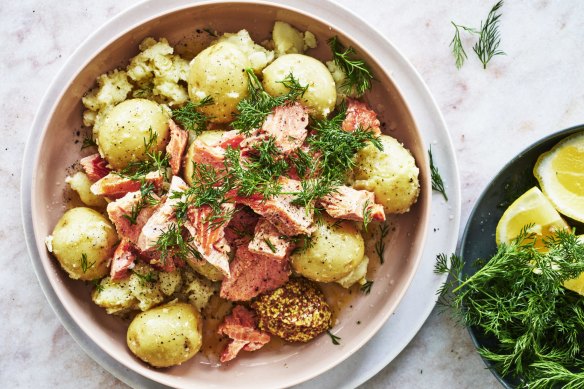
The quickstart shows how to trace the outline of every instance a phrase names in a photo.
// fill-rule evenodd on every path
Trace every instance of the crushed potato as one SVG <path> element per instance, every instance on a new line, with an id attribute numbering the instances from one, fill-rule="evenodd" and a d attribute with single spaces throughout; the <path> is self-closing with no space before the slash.
<path id="1" fill-rule="evenodd" d="M 173 54 L 174 50 L 169 44 L 167 40 L 163 38 L 158 41 L 152 38 L 146 38 L 139 46 L 141 52 L 133 58 L 125 70 L 116 70 L 100 75 L 97 79 L 98 86 L 90 91 L 82 99 L 83 104 L 87 110 L 83 113 L 83 125 L 88 126 L 93 126 L 114 106 L 130 97 L 139 98 L 148 98 L 170 106 L 184 104 L 188 99 L 186 84 L 189 65 L 187 61 L 179 56 Z"/>
<path id="2" fill-rule="evenodd" d="M 254 72 L 258 73 L 270 63 L 274 58 L 274 53 L 255 43 L 249 34 L 247 30 L 241 30 L 237 33 L 224 33 L 215 43 L 224 42 L 228 42 L 236 46 L 248 59 Z"/>
<path id="3" fill-rule="evenodd" d="M 90 189 L 92 183 L 89 179 L 86 173 L 82 172 L 78 172 L 73 175 L 66 177 L 65 181 L 72 189 L 78 193 L 79 197 L 84 204 L 93 207 L 105 207 L 107 204 L 106 200 L 101 196 L 98 196 L 92 193 Z"/>
<path id="4" fill-rule="evenodd" d="M 286 54 L 303 54 L 307 49 L 314 48 L 317 46 L 317 41 L 315 35 L 309 31 L 303 33 L 298 30 L 287 23 L 279 21 L 276 21 L 272 32 L 273 45 L 276 57 Z"/>
<path id="5" fill-rule="evenodd" d="M 92 298 L 95 303 L 99 306 L 105 308 L 108 314 L 122 314 L 135 309 L 145 311 L 163 302 L 165 298 L 175 293 L 179 289 L 182 284 L 181 274 L 177 271 L 173 272 L 159 272 L 155 270 L 150 266 L 143 263 L 138 263 L 132 270 L 131 274 L 128 278 L 117 281 L 113 281 L 109 276 L 101 280 L 97 288 L 93 291 Z"/>

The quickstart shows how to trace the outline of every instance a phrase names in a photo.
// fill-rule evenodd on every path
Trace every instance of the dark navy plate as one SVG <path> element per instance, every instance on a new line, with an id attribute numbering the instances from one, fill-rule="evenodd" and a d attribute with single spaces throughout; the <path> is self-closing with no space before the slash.
<path id="1" fill-rule="evenodd" d="M 474 274 L 478 268 L 473 264 L 476 259 L 489 259 L 496 253 L 495 231 L 499 220 L 506 209 L 510 204 L 531 187 L 539 185 L 533 174 L 533 168 L 539 156 L 550 149 L 560 141 L 570 135 L 584 130 L 584 125 L 579 125 L 553 134 L 544 138 L 533 144 L 513 158 L 492 180 L 480 196 L 468 220 L 459 248 L 458 254 L 466 263 L 463 272 L 463 276 L 468 276 Z M 497 344 L 497 340 L 491 336 L 487 336 L 478 329 L 470 327 L 469 332 L 473 342 L 477 348 L 483 346 L 493 346 Z M 486 365 L 505 388 L 515 388 L 519 382 L 519 377 L 501 376 L 493 367 L 490 361 L 483 359 Z M 577 229 L 581 234 L 584 230 L 582 224 L 570 220 L 569 224 Z"/>

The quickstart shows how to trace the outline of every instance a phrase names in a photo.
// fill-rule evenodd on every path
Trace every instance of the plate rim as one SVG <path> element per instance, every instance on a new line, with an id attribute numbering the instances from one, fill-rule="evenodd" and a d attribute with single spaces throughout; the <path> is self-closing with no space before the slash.
<path id="1" fill-rule="evenodd" d="M 39 252 L 33 237 L 31 202 L 32 172 L 23 168 L 21 174 L 21 205 L 26 245 L 39 283 L 51 306 L 64 326 L 86 353 L 123 382 L 130 384 L 137 382 L 144 387 L 144 382 L 136 381 L 134 375 L 141 379 L 147 378 L 127 368 L 117 361 L 108 361 L 102 354 L 112 359 L 82 332 L 59 301 L 43 270 L 42 264 L 39 259 Z M 69 79 L 75 74 L 77 66 L 73 70 L 74 61 L 88 41 L 97 40 L 100 46 L 107 45 L 113 38 L 99 38 L 104 26 L 121 22 L 124 18 L 129 17 L 137 9 L 148 5 L 155 6 L 144 0 L 124 10 L 87 37 L 83 43 L 76 49 L 55 77 L 45 93 L 40 107 L 31 128 L 38 128 L 39 122 L 44 122 L 43 118 L 49 118 L 55 105 L 45 103 L 47 95 L 54 94 L 56 86 L 61 79 Z M 429 99 L 429 110 L 437 121 L 443 136 L 446 135 L 446 155 L 450 162 L 449 167 L 454 167 L 455 179 L 450 183 L 454 193 L 453 199 L 460 200 L 460 185 L 458 181 L 458 170 L 451 140 L 447 131 L 445 122 L 433 98 L 417 72 L 398 49 L 382 35 L 376 32 L 377 37 L 396 52 L 398 59 L 404 64 L 425 99 Z M 399 349 L 374 368 L 361 376 L 363 382 L 375 374 L 394 358 L 409 342 L 426 320 L 434 305 L 434 301 L 427 305 L 418 326 L 412 326 L 416 328 Z M 31 129 L 24 153 L 24 163 L 34 159 L 40 142 L 33 140 L 34 131 Z M 189 5 L 209 2 L 202 0 L 190 1 L 179 0 L 170 2 L 159 9 L 168 12 Z M 364 20 L 340 4 L 327 0 L 321 7 L 335 7 L 351 15 L 358 20 Z M 277 0 L 271 2 L 286 6 L 309 3 L 305 0 Z M 457 201 L 454 212 L 454 224 L 458 225 L 460 221 L 460 201 Z M 418 272 L 427 247 L 427 239 L 416 271 Z M 433 199 L 430 207 L 431 213 L 435 203 L 435 195 L 429 194 Z M 404 94 L 400 83 L 395 83 L 403 98 Z M 454 244 L 458 235 L 458 226 L 456 226 Z M 429 221 L 425 234 L 432 228 Z M 411 115 L 417 125 L 416 115 Z M 342 26 L 345 20 L 335 24 Z M 130 28 L 127 24 L 122 30 Z M 427 141 L 422 135 L 422 142 Z M 402 299 L 394 314 L 402 303 Z M 411 288 L 410 284 L 405 293 Z M 161 384 L 152 382 L 160 387 Z M 392 73 L 391 78 L 395 81 Z M 436 149 L 432 151 L 437 154 Z"/>

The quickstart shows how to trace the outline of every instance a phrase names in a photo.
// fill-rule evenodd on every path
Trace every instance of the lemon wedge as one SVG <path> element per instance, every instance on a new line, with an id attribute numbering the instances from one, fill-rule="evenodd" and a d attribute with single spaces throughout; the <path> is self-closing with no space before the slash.
<path id="1" fill-rule="evenodd" d="M 509 206 L 500 219 L 496 229 L 496 240 L 497 244 L 510 242 L 517 237 L 525 226 L 532 225 L 528 232 L 536 234 L 535 239 L 535 247 L 540 248 L 544 247 L 542 238 L 553 234 L 559 229 L 566 229 L 570 227 L 567 224 L 542 192 L 537 187 L 533 187 L 523 194 Z"/>
<path id="2" fill-rule="evenodd" d="M 543 154 L 539 157 L 534 168 L 534 174 L 539 182 L 543 192 L 550 200 L 556 209 L 562 214 L 580 222 L 584 222 L 584 132 L 570 136 L 563 140 L 553 147 L 550 151 Z"/>
<path id="3" fill-rule="evenodd" d="M 577 293 L 584 295 L 584 273 L 581 273 L 577 278 L 568 280 L 563 283 L 564 287 Z M 584 243 L 584 235 L 580 235 L 579 234 L 578 239 L 580 242 Z"/>

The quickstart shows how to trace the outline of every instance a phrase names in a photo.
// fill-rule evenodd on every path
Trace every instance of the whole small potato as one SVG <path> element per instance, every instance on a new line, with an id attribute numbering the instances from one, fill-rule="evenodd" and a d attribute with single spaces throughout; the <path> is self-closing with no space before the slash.
<path id="1" fill-rule="evenodd" d="M 130 349 L 137 357 L 155 367 L 167 367 L 181 364 L 190 359 L 198 352 L 202 344 L 202 319 L 196 308 L 190 304 L 184 303 L 170 303 L 138 314 L 130 324 L 127 334 L 127 344 Z"/>
<path id="2" fill-rule="evenodd" d="M 201 112 L 210 117 L 212 122 L 219 123 L 226 123 L 232 121 L 237 105 L 248 93 L 248 79 L 245 69 L 252 67 L 249 59 L 234 43 L 223 41 L 211 46 L 199 53 L 191 62 L 188 77 L 188 91 L 190 99 L 194 102 L 198 102 L 206 97 L 213 97 L 213 103 L 199 108 Z"/>
<path id="3" fill-rule="evenodd" d="M 104 157 L 111 166 L 117 170 L 123 169 L 131 162 L 140 161 L 146 158 L 146 151 L 145 143 L 149 141 L 151 132 L 156 135 L 156 140 L 149 151 L 162 151 L 168 141 L 169 133 L 168 121 L 169 116 L 162 106 L 155 102 L 144 99 L 131 99 L 122 102 L 107 112 L 106 117 L 96 123 L 97 142 Z"/>
<path id="4" fill-rule="evenodd" d="M 112 256 L 118 238 L 114 228 L 107 218 L 92 209 L 84 207 L 77 207 L 65 212 L 56 225 L 52 234 L 52 251 L 64 270 L 74 279 L 91 280 L 103 277 L 108 273 L 108 263 Z"/>
<path id="5" fill-rule="evenodd" d="M 333 282 L 341 279 L 353 271 L 362 261 L 364 254 L 364 242 L 362 236 L 351 222 L 345 221 L 339 223 L 331 218 L 325 216 L 323 222 L 318 224 L 316 230 L 311 237 L 311 243 L 307 248 L 302 248 L 296 253 L 291 256 L 291 263 L 294 270 L 299 274 L 311 280 L 319 282 Z"/>
<path id="6" fill-rule="evenodd" d="M 419 170 L 413 157 L 409 151 L 395 139 L 386 135 L 381 135 L 380 140 L 383 146 L 382 152 L 371 144 L 357 152 L 355 161 L 356 165 L 353 171 L 354 182 L 353 187 L 357 189 L 370 191 L 374 193 L 376 202 L 383 205 L 386 213 L 402 213 L 407 212 L 417 199 L 420 191 L 419 178 Z"/>
<path id="7" fill-rule="evenodd" d="M 308 85 L 308 89 L 300 100 L 304 105 L 308 107 L 313 115 L 319 118 L 324 118 L 333 110 L 336 102 L 336 86 L 331 74 L 323 63 L 312 57 L 300 54 L 287 54 L 279 57 L 263 70 L 263 85 L 265 90 L 271 95 L 276 96 L 285 94 L 290 90 L 281 83 L 291 73 L 301 86 Z"/>
<path id="8" fill-rule="evenodd" d="M 193 165 L 193 161 L 195 161 L 196 146 L 193 141 L 189 147 L 185 156 L 183 167 L 184 165 L 183 175 L 186 182 L 190 185 L 192 185 Z M 202 141 L 209 144 L 213 144 L 217 141 L 221 139 L 222 135 L 227 131 L 212 130 L 208 130 L 201 133 L 197 138 L 198 141 Z"/>

